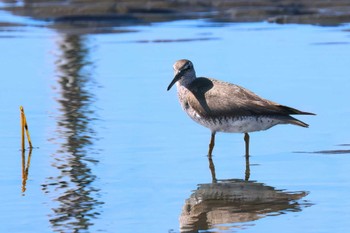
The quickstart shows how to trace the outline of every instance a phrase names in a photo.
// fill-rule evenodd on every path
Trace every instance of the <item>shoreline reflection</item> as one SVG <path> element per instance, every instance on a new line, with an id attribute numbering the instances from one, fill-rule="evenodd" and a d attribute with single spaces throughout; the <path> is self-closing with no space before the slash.
<path id="1" fill-rule="evenodd" d="M 58 149 L 52 156 L 52 166 L 58 174 L 47 178 L 46 183 L 42 185 L 43 191 L 49 195 L 53 202 L 52 212 L 49 216 L 52 229 L 55 232 L 75 232 L 88 231 L 90 226 L 94 225 L 94 221 L 100 214 L 98 207 L 104 203 L 99 200 L 99 189 L 94 187 L 94 182 L 96 178 L 92 171 L 93 166 L 99 162 L 95 157 L 97 152 L 93 145 L 97 139 L 96 134 L 92 126 L 97 114 L 93 111 L 94 96 L 91 90 L 91 86 L 95 86 L 91 76 L 93 66 L 92 62 L 88 60 L 89 54 L 88 42 L 85 37 L 74 35 L 59 35 L 63 37 L 58 43 L 60 54 L 58 55 L 56 63 L 57 69 L 58 85 L 56 88 L 58 91 L 57 101 L 60 106 L 57 116 L 57 127 L 54 133 L 54 138 L 49 140 L 58 144 Z"/>
<path id="2" fill-rule="evenodd" d="M 246 166 L 245 179 L 217 179 L 215 175 L 215 166 L 213 160 L 209 156 L 209 166 L 212 176 L 212 183 L 198 184 L 197 188 L 185 202 L 180 217 L 180 229 L 181 233 L 197 232 L 201 230 L 210 230 L 210 232 L 217 232 L 236 229 L 241 229 L 255 225 L 254 221 L 269 216 L 277 216 L 289 212 L 299 212 L 305 207 L 312 205 L 306 201 L 299 201 L 309 193 L 305 191 L 290 192 L 279 190 L 274 187 L 254 181 L 249 181 L 250 172 L 249 157 L 246 155 Z"/>

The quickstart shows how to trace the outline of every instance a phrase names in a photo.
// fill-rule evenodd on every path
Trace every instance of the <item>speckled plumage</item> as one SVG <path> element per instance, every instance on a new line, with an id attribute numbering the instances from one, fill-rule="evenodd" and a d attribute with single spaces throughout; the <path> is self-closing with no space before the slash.
<path id="1" fill-rule="evenodd" d="M 214 137 L 216 132 L 226 132 L 245 133 L 249 140 L 248 132 L 260 131 L 268 129 L 278 124 L 293 124 L 308 128 L 307 124 L 289 115 L 298 114 L 314 115 L 313 113 L 303 112 L 299 110 L 282 105 L 276 103 L 262 98 L 250 91 L 237 85 L 210 78 L 197 77 L 192 62 L 185 59 L 177 61 L 174 65 L 174 70 L 175 76 L 168 88 L 168 91 L 175 82 L 176 84 L 180 103 L 185 112 L 196 122 L 210 129 L 212 133 L 212 143 L 214 143 Z M 249 147 L 246 140 L 246 154 Z M 209 155 L 211 155 L 212 147 L 209 151 Z"/>

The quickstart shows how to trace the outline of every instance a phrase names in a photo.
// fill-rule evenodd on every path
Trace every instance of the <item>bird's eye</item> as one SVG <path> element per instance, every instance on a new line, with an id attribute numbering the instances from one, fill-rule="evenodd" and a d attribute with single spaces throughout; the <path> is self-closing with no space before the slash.
<path id="1" fill-rule="evenodd" d="M 184 67 L 183 69 L 186 70 L 190 69 L 192 66 L 192 64 L 191 63 L 187 63 Z"/>

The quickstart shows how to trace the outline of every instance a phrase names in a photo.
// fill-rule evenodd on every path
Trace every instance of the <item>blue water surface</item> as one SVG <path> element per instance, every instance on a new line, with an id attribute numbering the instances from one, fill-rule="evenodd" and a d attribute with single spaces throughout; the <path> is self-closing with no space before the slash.
<path id="1" fill-rule="evenodd" d="M 317 116 L 299 116 L 311 126 L 307 129 L 288 125 L 278 126 L 266 131 L 251 134 L 250 181 L 286 193 L 305 192 L 305 196 L 296 200 L 288 200 L 282 209 L 258 212 L 257 217 L 235 221 L 214 222 L 209 212 L 203 212 L 208 217 L 207 227 L 200 226 L 199 232 L 330 232 L 344 232 L 350 228 L 350 176 L 348 171 L 350 166 L 349 81 L 350 74 L 349 65 L 350 43 L 349 25 L 334 27 L 322 27 L 306 25 L 279 25 L 267 23 L 221 23 L 204 20 L 187 20 L 128 27 L 121 33 L 91 34 L 68 34 L 57 29 L 51 29 L 28 19 L 13 16 L 0 12 L 14 22 L 27 24 L 0 28 L 1 91 L 0 96 L 1 147 L 2 161 L 0 167 L 1 207 L 0 232 L 182 232 L 180 221 L 186 201 L 195 196 L 204 184 L 212 184 L 212 172 L 209 168 L 207 154 L 210 132 L 190 120 L 181 109 L 174 88 L 167 93 L 166 89 L 173 77 L 172 65 L 177 59 L 187 58 L 193 62 L 198 76 L 212 77 L 241 85 L 268 99 L 306 111 L 315 112 Z M 244 179 L 246 173 L 243 134 L 217 134 L 213 159 L 216 177 L 221 180 Z M 21 155 L 19 105 L 24 106 L 34 147 L 28 164 L 29 150 Z M 228 210 L 220 201 L 218 209 Z"/>

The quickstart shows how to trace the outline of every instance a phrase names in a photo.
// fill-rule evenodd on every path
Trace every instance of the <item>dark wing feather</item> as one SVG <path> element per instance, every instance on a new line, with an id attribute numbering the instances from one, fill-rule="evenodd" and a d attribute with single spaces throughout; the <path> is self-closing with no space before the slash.
<path id="1" fill-rule="evenodd" d="M 196 110 L 200 114 L 209 117 L 229 116 L 229 117 L 258 115 L 271 116 L 287 116 L 290 114 L 313 114 L 311 113 L 303 112 L 296 109 L 281 105 L 271 101 L 262 98 L 250 91 L 240 86 L 208 78 L 198 78 L 192 82 L 189 88 L 190 92 L 187 99 L 190 106 Z"/>

